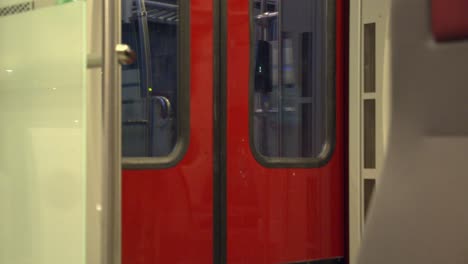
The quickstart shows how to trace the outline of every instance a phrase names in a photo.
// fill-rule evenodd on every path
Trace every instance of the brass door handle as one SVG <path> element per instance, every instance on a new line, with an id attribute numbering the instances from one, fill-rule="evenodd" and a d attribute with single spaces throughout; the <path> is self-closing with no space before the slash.
<path id="1" fill-rule="evenodd" d="M 115 50 L 117 57 L 118 62 L 122 65 L 129 65 L 133 64 L 136 60 L 136 53 L 132 50 L 130 46 L 126 44 L 117 44 Z"/>

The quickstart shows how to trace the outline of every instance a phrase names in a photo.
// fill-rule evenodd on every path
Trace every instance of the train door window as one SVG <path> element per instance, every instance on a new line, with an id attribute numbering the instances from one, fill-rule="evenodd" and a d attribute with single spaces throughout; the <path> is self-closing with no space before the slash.
<path id="1" fill-rule="evenodd" d="M 333 0 L 251 0 L 251 50 L 251 84 L 250 113 L 251 147 L 256 159 L 265 166 L 296 167 L 315 167 L 323 165 L 331 155 L 334 143 L 335 109 L 335 8 Z"/>
<path id="2" fill-rule="evenodd" d="M 187 13 L 188 7 L 186 1 L 170 0 L 122 0 L 122 42 L 130 45 L 137 52 L 137 63 L 122 67 L 122 150 L 124 158 L 124 166 L 141 165 L 167 165 L 175 162 L 184 152 L 188 138 L 188 75 L 188 64 L 187 45 L 188 41 L 187 26 L 188 18 Z"/>

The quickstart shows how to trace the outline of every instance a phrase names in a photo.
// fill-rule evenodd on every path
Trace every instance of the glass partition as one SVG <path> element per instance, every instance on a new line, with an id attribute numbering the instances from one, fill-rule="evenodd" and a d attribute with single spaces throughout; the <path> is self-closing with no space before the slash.
<path id="1" fill-rule="evenodd" d="M 29 263 L 40 264 L 85 264 L 86 198 L 86 89 L 85 85 L 86 57 L 85 36 L 86 38 L 85 1 L 44 1 L 1 1 L 0 6 L 0 204 L 0 263 L 11 264 Z"/>

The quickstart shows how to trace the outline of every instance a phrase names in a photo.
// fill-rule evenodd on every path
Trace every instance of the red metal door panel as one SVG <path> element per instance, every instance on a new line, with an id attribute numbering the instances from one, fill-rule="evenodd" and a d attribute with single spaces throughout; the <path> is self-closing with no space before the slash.
<path id="1" fill-rule="evenodd" d="M 344 76 L 345 72 L 344 59 L 344 0 L 336 0 L 336 121 L 335 148 L 331 159 L 324 167 L 304 169 L 290 168 L 286 169 L 262 167 L 256 160 L 252 154 L 249 141 L 249 69 L 250 61 L 249 0 L 227 0 L 227 167 L 227 255 L 228 263 L 286 263 L 296 261 L 313 260 L 344 256 L 345 252 L 345 207 L 344 186 L 345 182 L 344 111 Z"/>
<path id="2" fill-rule="evenodd" d="M 190 0 L 190 134 L 189 147 L 182 160 L 173 167 L 166 169 L 123 170 L 122 230 L 122 258 L 124 264 L 183 263 L 197 263 L 204 264 L 212 262 L 213 212 L 213 72 L 213 2 L 209 0 Z"/>

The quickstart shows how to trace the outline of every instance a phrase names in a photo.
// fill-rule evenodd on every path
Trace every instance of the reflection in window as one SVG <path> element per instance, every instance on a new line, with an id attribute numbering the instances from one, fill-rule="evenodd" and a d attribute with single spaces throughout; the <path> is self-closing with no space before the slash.
<path id="1" fill-rule="evenodd" d="M 333 123 L 329 106 L 333 91 L 334 74 L 330 74 L 330 63 L 329 50 L 334 48 L 328 43 L 329 27 L 327 19 L 331 1 L 324 0 L 252 0 L 255 48 L 254 52 L 252 130 L 255 152 L 270 158 L 322 158 L 329 149 L 328 141 Z"/>
<path id="2" fill-rule="evenodd" d="M 178 124 L 177 108 L 178 88 L 178 43 L 179 9 L 177 0 L 160 0 L 156 1 L 142 0 L 122 0 L 122 42 L 128 44 L 137 51 L 138 57 L 136 64 L 122 67 L 122 100 L 123 105 L 122 116 L 123 126 L 122 131 L 123 137 L 122 148 L 124 157 L 160 157 L 169 155 L 172 151 L 178 138 L 177 128 Z"/>

